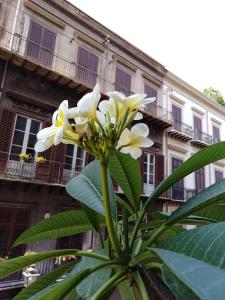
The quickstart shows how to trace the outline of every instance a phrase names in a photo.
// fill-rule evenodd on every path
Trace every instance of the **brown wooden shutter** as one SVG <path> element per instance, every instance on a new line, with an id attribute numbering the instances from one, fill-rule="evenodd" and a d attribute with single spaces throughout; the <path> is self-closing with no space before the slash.
<path id="1" fill-rule="evenodd" d="M 198 140 L 202 140 L 202 120 L 199 118 L 195 116 L 194 117 L 194 130 L 195 138 L 200 139 Z"/>
<path id="2" fill-rule="evenodd" d="M 10 148 L 12 136 L 13 128 L 14 126 L 15 114 L 12 110 L 2 109 L 0 112 L 0 171 L 4 171 L 7 163 Z"/>
<path id="3" fill-rule="evenodd" d="M 28 38 L 28 42 L 26 51 L 26 55 L 36 60 L 39 60 L 40 51 L 42 38 L 43 27 L 37 23 L 33 21 L 31 21 L 29 31 Z"/>
<path id="4" fill-rule="evenodd" d="M 147 85 L 145 85 L 144 89 L 144 93 L 147 95 L 147 99 L 148 98 L 156 97 L 156 101 L 147 105 L 146 104 L 146 108 L 147 112 L 151 113 L 154 117 L 156 115 L 157 109 L 156 103 L 157 99 L 157 90 Z"/>
<path id="5" fill-rule="evenodd" d="M 214 143 L 221 141 L 220 140 L 220 131 L 218 127 L 213 126 L 213 139 Z"/>
<path id="6" fill-rule="evenodd" d="M 181 131 L 181 108 L 178 107 L 174 105 L 172 105 L 172 113 L 173 121 L 173 125 L 176 130 Z"/>
<path id="7" fill-rule="evenodd" d="M 47 161 L 43 164 L 36 164 L 36 178 L 42 181 L 48 182 L 50 179 L 51 164 L 51 160 L 52 152 L 53 148 L 52 147 L 43 152 L 38 154 L 39 156 L 43 156 L 46 160 Z M 47 121 L 43 124 L 43 128 L 50 127 L 51 125 L 51 123 Z"/>
<path id="8" fill-rule="evenodd" d="M 60 144 L 58 145 L 53 147 L 52 157 L 51 168 L 50 181 L 56 183 L 61 183 L 63 173 L 64 165 L 66 150 L 66 145 L 64 144 Z"/>
<path id="9" fill-rule="evenodd" d="M 55 33 L 46 29 L 43 29 L 43 33 L 42 40 L 41 44 L 40 55 L 39 59 L 41 63 L 47 66 L 51 66 L 53 58 L 55 45 L 56 35 Z"/>
<path id="10" fill-rule="evenodd" d="M 215 182 L 218 182 L 222 180 L 223 178 L 223 173 L 224 172 L 215 170 Z"/>
<path id="11" fill-rule="evenodd" d="M 119 91 L 123 93 L 127 96 L 129 96 L 131 92 L 130 93 L 131 87 L 131 76 L 118 68 L 116 70 L 115 86 L 115 90 Z"/>
<path id="12" fill-rule="evenodd" d="M 95 55 L 91 53 L 89 53 L 88 68 L 89 71 L 90 69 L 89 76 L 90 74 L 89 79 L 90 80 L 88 80 L 92 87 L 93 86 L 96 84 L 97 75 L 98 63 L 98 57 Z"/>
<path id="13" fill-rule="evenodd" d="M 164 156 L 160 154 L 156 154 L 155 157 L 155 182 L 157 186 L 164 178 Z"/>
<path id="14" fill-rule="evenodd" d="M 205 176 L 204 167 L 201 168 L 195 171 L 195 181 L 196 191 L 197 193 L 204 189 L 205 187 Z"/>
<path id="15" fill-rule="evenodd" d="M 184 182 L 182 178 L 181 180 L 175 183 L 172 187 L 172 198 L 178 200 L 184 200 Z M 176 158 L 172 158 L 172 172 L 184 162 L 181 160 Z"/>

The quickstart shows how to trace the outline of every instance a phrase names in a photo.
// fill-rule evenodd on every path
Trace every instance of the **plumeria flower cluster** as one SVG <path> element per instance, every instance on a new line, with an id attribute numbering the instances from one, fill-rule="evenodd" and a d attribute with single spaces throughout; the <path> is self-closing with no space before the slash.
<path id="1" fill-rule="evenodd" d="M 146 94 L 137 94 L 127 97 L 122 93 L 114 91 L 107 94 L 109 99 L 100 102 L 101 97 L 99 85 L 97 84 L 92 92 L 88 93 L 79 100 L 76 107 L 69 109 L 67 100 L 64 100 L 60 105 L 57 111 L 53 114 L 51 126 L 40 131 L 37 135 L 38 140 L 35 146 L 36 152 L 41 152 L 46 150 L 52 146 L 60 143 L 71 144 L 78 144 L 80 148 L 85 150 L 98 159 L 108 159 L 109 155 L 115 151 L 115 149 L 123 153 L 129 154 L 135 159 L 141 156 L 142 152 L 141 148 L 147 148 L 153 146 L 153 141 L 148 138 L 149 132 L 148 126 L 143 123 L 138 123 L 128 130 L 133 120 L 139 120 L 143 118 L 142 114 L 138 110 L 145 105 L 155 101 L 155 98 L 146 98 Z"/>

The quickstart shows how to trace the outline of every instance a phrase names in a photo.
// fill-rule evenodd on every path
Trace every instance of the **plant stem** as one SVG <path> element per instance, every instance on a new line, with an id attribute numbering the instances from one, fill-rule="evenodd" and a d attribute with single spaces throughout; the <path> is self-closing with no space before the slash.
<path id="1" fill-rule="evenodd" d="M 152 244 L 158 237 L 160 235 L 168 228 L 168 226 L 164 224 L 162 224 L 149 238 L 145 243 L 146 247 L 148 246 L 148 247 L 152 245 Z"/>
<path id="2" fill-rule="evenodd" d="M 149 296 L 148 294 L 145 286 L 141 276 L 139 272 L 137 271 L 134 275 L 135 280 L 137 284 L 137 286 L 140 292 L 140 294 L 142 298 L 142 300 L 149 300 Z"/>
<path id="3" fill-rule="evenodd" d="M 106 225 L 108 230 L 109 237 L 111 241 L 112 247 L 116 253 L 117 257 L 121 257 L 121 251 L 118 240 L 117 239 L 113 223 L 111 212 L 109 197 L 108 184 L 107 169 L 107 165 L 105 161 L 101 161 L 101 175 L 102 189 L 103 201 L 105 212 Z"/>
<path id="4" fill-rule="evenodd" d="M 129 252 L 129 247 L 128 232 L 128 213 L 126 209 L 126 208 L 123 207 L 123 232 L 124 236 L 125 248 L 126 255 L 128 256 Z"/>
<path id="5" fill-rule="evenodd" d="M 124 271 L 119 271 L 110 278 L 106 283 L 101 286 L 98 290 L 90 299 L 90 300 L 94 300 L 103 299 L 101 296 L 109 289 L 113 287 L 116 282 L 120 279 L 126 274 L 126 270 L 122 270 Z"/>

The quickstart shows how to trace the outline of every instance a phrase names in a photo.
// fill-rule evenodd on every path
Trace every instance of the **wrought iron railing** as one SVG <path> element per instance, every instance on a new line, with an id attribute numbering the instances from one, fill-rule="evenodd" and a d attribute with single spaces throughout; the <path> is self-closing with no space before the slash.
<path id="1" fill-rule="evenodd" d="M 153 102 L 153 103 L 150 104 L 145 106 L 142 110 L 146 112 L 153 117 L 160 119 L 166 122 L 171 123 L 171 112 L 165 109 L 160 105 L 157 105 L 159 104 Z"/>
<path id="2" fill-rule="evenodd" d="M 183 134 L 190 136 L 188 137 L 193 137 L 193 130 L 191 126 L 182 122 L 179 120 L 173 119 L 172 122 L 172 129 L 173 129 L 182 133 L 185 133 Z"/>
<path id="3" fill-rule="evenodd" d="M 194 137 L 193 135 L 194 140 L 197 140 L 202 142 L 206 144 L 213 144 L 214 142 L 212 136 L 200 130 L 196 129 L 194 129 Z"/>

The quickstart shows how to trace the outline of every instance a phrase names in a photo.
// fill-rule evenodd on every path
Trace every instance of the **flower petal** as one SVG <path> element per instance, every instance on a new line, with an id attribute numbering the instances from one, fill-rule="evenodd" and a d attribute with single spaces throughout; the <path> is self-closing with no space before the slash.
<path id="1" fill-rule="evenodd" d="M 50 137 L 52 138 L 38 140 L 36 144 L 35 145 L 35 151 L 38 152 L 42 152 L 48 149 L 53 145 L 54 137 Z"/>
<path id="2" fill-rule="evenodd" d="M 63 136 L 63 132 L 64 128 L 63 127 L 59 127 L 55 135 L 54 140 L 54 145 L 58 145 L 61 141 Z"/>
<path id="3" fill-rule="evenodd" d="M 131 128 L 131 134 L 134 136 L 142 136 L 147 137 L 149 133 L 149 129 L 147 125 L 143 123 L 139 123 L 135 125 Z"/>
<path id="4" fill-rule="evenodd" d="M 142 113 L 138 112 L 137 113 L 134 119 L 135 120 L 139 120 L 143 119 L 143 117 Z"/>
<path id="5" fill-rule="evenodd" d="M 144 99 L 143 103 L 144 105 L 149 104 L 156 101 L 156 97 L 151 97 L 153 98 L 148 98 Z"/>
<path id="6" fill-rule="evenodd" d="M 37 137 L 38 141 L 40 139 L 46 139 L 54 135 L 55 135 L 56 131 L 57 133 L 57 128 L 54 126 L 50 126 L 52 127 L 47 127 L 43 129 L 42 129 L 38 132 Z"/>
<path id="7" fill-rule="evenodd" d="M 115 99 L 120 101 L 126 98 L 126 96 L 121 92 L 114 91 L 112 92 L 108 92 L 107 95 L 108 96 L 111 98 Z"/>
<path id="8" fill-rule="evenodd" d="M 155 143 L 150 139 L 146 137 L 139 137 L 138 139 L 138 143 L 139 147 L 149 148 L 150 147 Z"/>
<path id="9" fill-rule="evenodd" d="M 78 107 L 74 107 L 76 108 L 72 108 L 68 110 L 68 117 L 69 119 L 73 119 L 77 117 L 80 117 L 81 115 L 81 113 Z"/>
<path id="10" fill-rule="evenodd" d="M 100 123 L 104 126 L 106 125 L 106 120 L 105 116 L 102 112 L 98 111 L 96 111 L 96 114 L 98 119 Z"/>
<path id="11" fill-rule="evenodd" d="M 124 146 L 128 144 L 129 144 L 130 140 L 130 132 L 126 127 L 121 134 L 120 137 L 120 138 L 118 142 L 118 147 L 120 147 L 124 145 Z"/>

